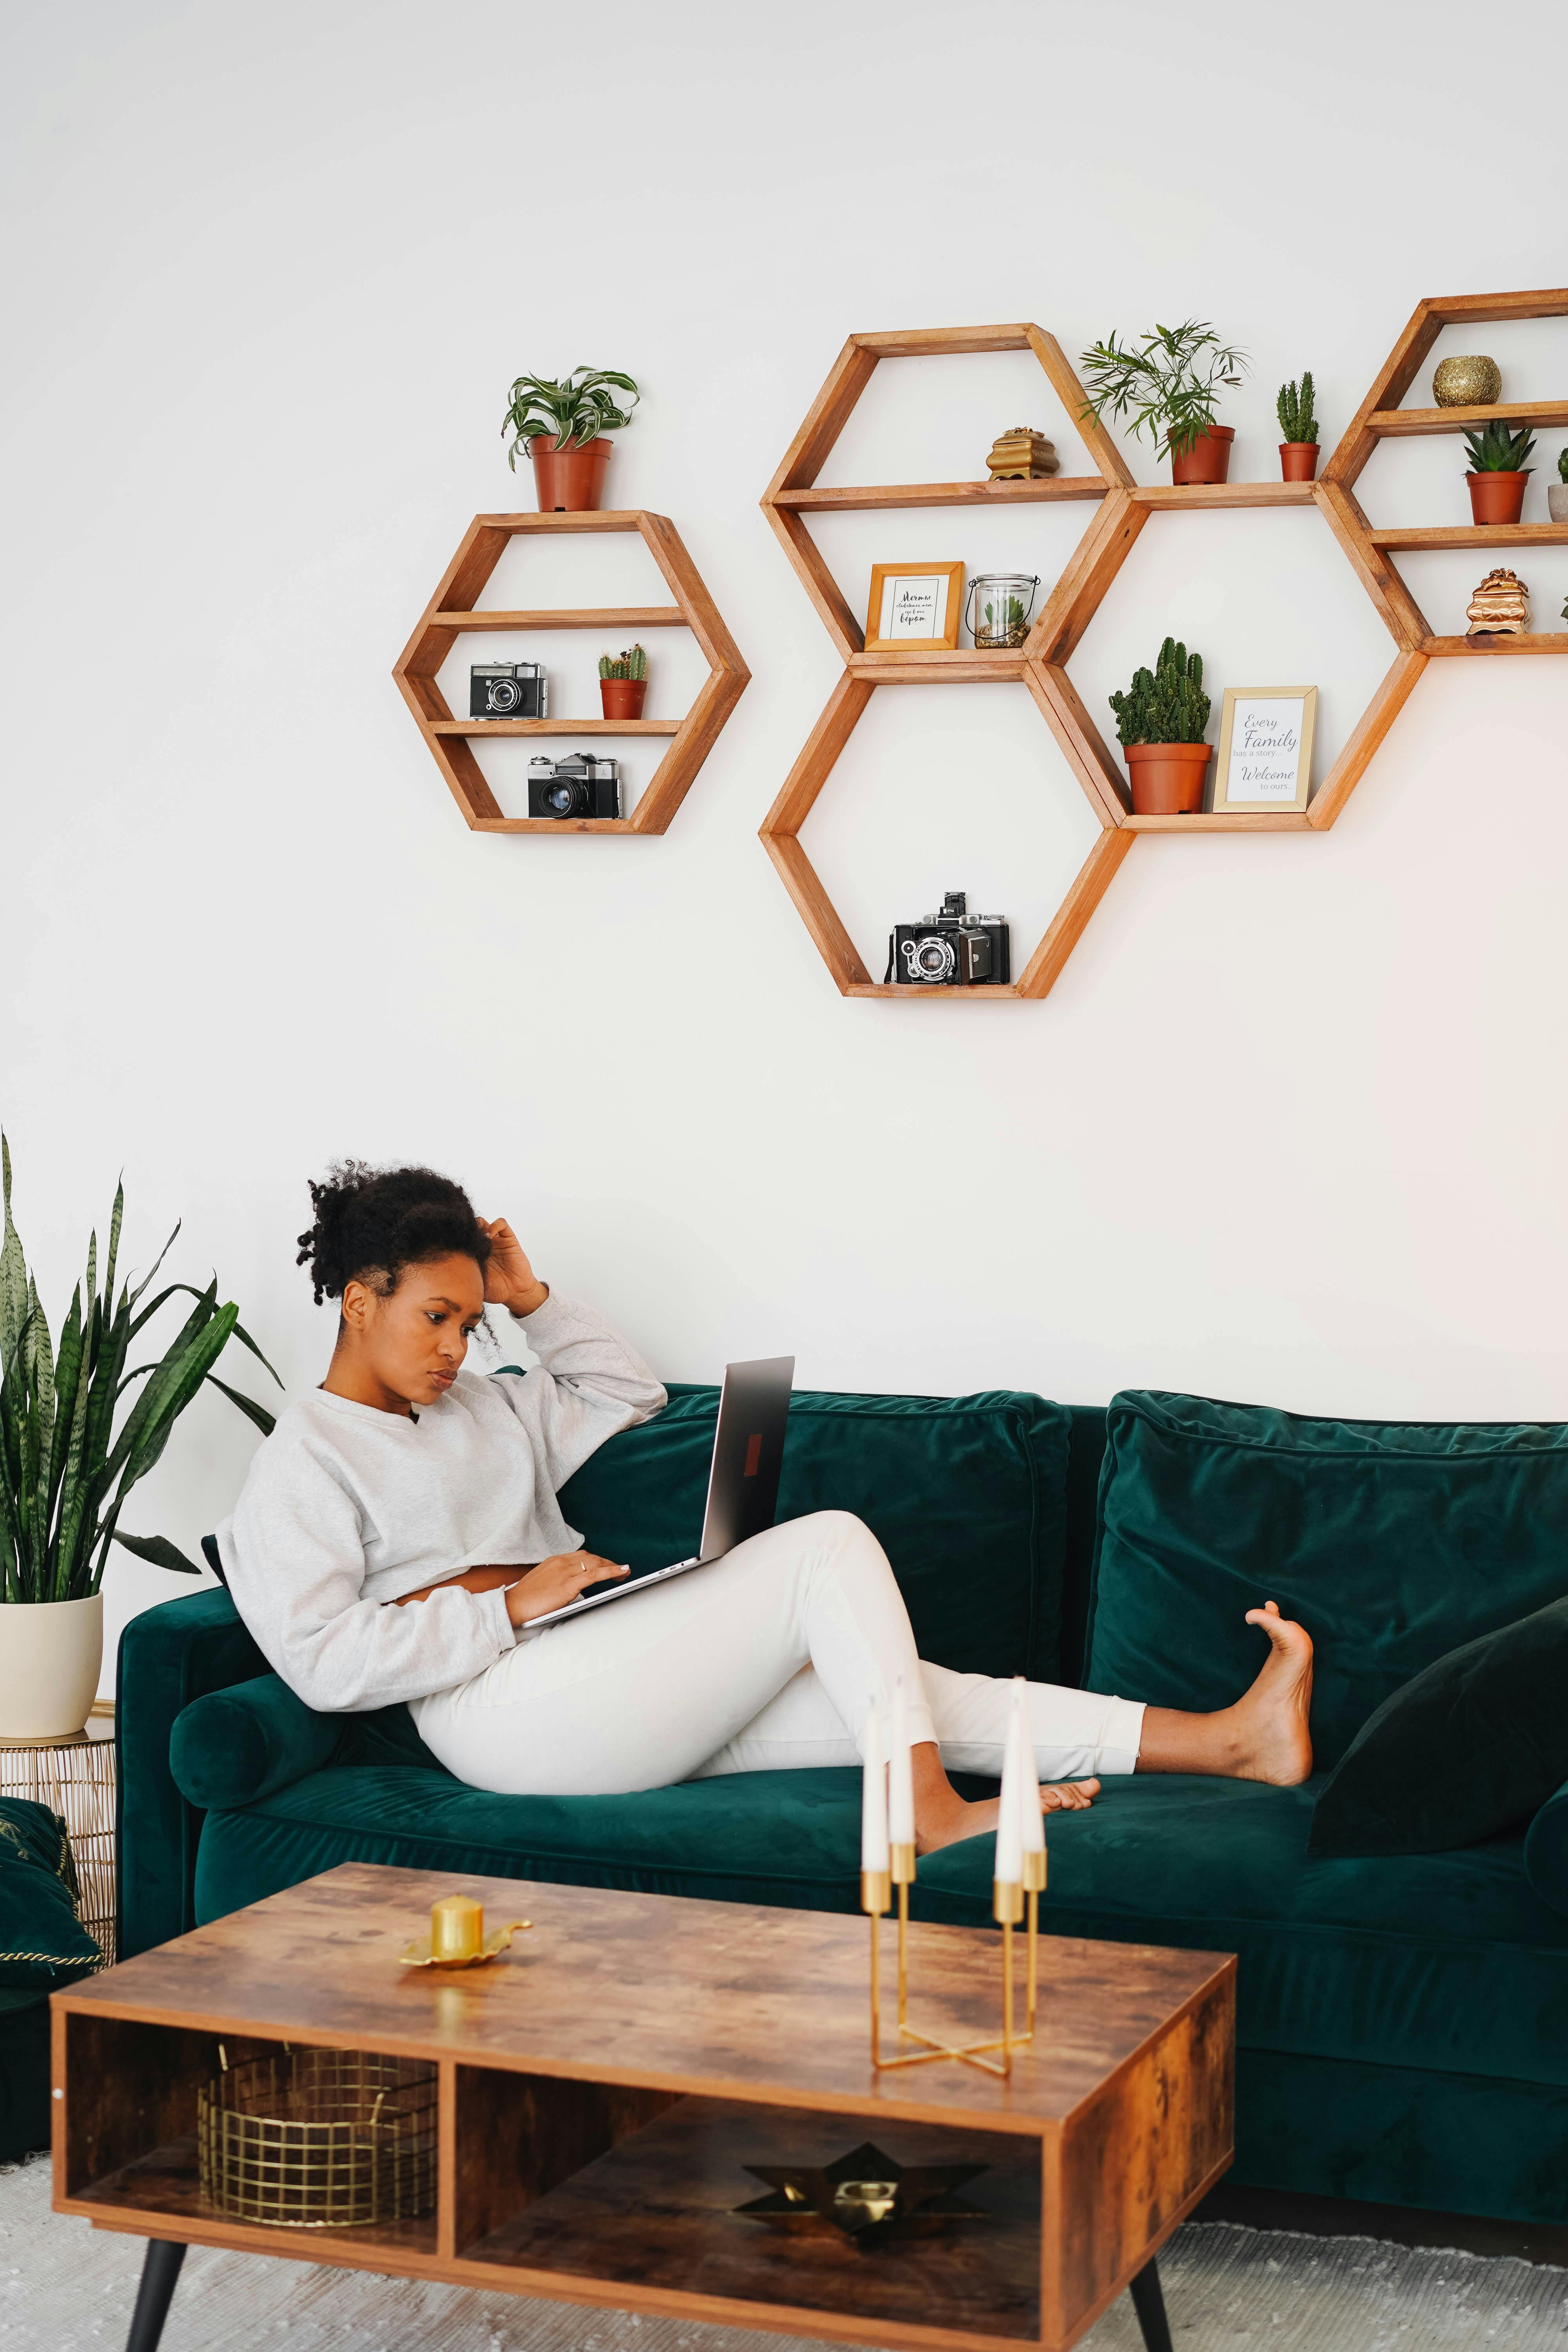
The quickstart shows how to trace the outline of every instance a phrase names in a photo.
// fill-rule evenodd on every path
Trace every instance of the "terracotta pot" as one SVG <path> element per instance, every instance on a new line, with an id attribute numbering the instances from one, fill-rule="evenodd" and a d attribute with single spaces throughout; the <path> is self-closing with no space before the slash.
<path id="1" fill-rule="evenodd" d="M 612 443 L 607 436 L 599 436 L 584 445 L 558 452 L 555 436 L 540 436 L 530 446 L 540 512 L 599 510 Z"/>
<path id="2" fill-rule="evenodd" d="M 1182 452 L 1172 449 L 1173 478 L 1176 484 L 1219 484 L 1227 479 L 1231 446 L 1234 440 L 1234 429 L 1216 425 L 1199 435 L 1189 451 Z"/>
<path id="3" fill-rule="evenodd" d="M 647 679 L 600 678 L 603 717 L 606 719 L 639 719 L 642 715 L 647 683 Z"/>
<path id="4" fill-rule="evenodd" d="M 1528 475 L 1525 471 L 1469 472 L 1466 477 L 1469 489 L 1473 518 L 1477 525 L 1517 523 L 1521 518 Z"/>
<path id="5" fill-rule="evenodd" d="M 1201 812 L 1206 772 L 1214 748 L 1206 744 L 1173 743 L 1169 744 L 1139 744 L 1123 747 L 1131 785 L 1132 813 L 1139 815 L 1165 815 Z"/>
<path id="6" fill-rule="evenodd" d="M 72 1738 L 84 1729 L 96 1695 L 102 1656 L 102 1595 L 68 1601 L 0 1604 L 0 1739 L 44 1743 Z"/>
<path id="7" fill-rule="evenodd" d="M 1319 453 L 1319 445 L 1315 443 L 1288 443 L 1279 445 L 1283 480 L 1288 481 L 1310 481 L 1314 479 Z"/>

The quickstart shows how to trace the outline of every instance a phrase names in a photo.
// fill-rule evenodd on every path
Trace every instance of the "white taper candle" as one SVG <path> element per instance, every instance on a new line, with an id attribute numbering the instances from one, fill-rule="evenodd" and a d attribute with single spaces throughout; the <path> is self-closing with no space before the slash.
<path id="1" fill-rule="evenodd" d="M 910 1845 L 915 1841 L 912 1760 L 908 1721 L 908 1697 L 904 1679 L 900 1675 L 894 1687 L 889 1781 L 889 1835 L 892 1845 Z"/>
<path id="2" fill-rule="evenodd" d="M 1041 1852 L 1046 1847 L 1031 1719 L 1028 1711 L 1026 1679 L 1018 1676 L 1015 1680 L 1014 1731 L 1018 1749 L 1019 1770 L 1021 1843 L 1024 1852 Z"/>
<path id="3" fill-rule="evenodd" d="M 890 1868 L 885 1758 L 881 1717 L 874 1706 L 867 1717 L 863 1738 L 864 1759 L 861 1868 L 863 1873 L 887 1874 Z"/>
<path id="4" fill-rule="evenodd" d="M 1022 1799 L 1016 1711 L 1010 1711 L 1005 1738 L 994 1874 L 995 1881 L 1016 1887 L 1023 1880 Z"/>

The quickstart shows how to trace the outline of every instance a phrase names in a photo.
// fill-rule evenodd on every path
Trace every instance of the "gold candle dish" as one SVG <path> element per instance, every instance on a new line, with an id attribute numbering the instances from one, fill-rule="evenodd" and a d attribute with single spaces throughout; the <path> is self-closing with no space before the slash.
<path id="1" fill-rule="evenodd" d="M 440 1899 L 431 1906 L 429 1935 L 408 1945 L 400 1956 L 400 1964 L 412 1967 L 466 1968 L 485 1964 L 510 1948 L 513 1934 L 530 1929 L 532 1923 L 526 1919 L 510 1922 L 485 1936 L 482 1906 L 475 1899 L 455 1895 Z"/>

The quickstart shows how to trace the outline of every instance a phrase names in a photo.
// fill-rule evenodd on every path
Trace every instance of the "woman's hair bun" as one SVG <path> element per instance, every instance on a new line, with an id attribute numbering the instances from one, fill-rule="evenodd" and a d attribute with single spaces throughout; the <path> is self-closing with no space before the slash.
<path id="1" fill-rule="evenodd" d="M 322 1181 L 309 1184 L 315 1216 L 311 1228 L 299 1235 L 298 1264 L 310 1265 L 316 1302 L 341 1297 L 349 1280 L 367 1281 L 381 1296 L 390 1296 L 405 1266 L 451 1254 L 470 1256 L 483 1270 L 491 1251 L 489 1237 L 480 1228 L 468 1196 L 459 1184 L 426 1167 L 377 1168 L 346 1160 L 332 1166 Z"/>

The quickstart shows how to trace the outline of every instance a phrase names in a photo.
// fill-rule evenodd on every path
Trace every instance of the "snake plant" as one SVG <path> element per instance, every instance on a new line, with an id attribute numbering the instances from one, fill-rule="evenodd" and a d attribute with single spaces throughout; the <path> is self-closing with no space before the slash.
<path id="1" fill-rule="evenodd" d="M 1107 411 L 1118 418 L 1131 411 L 1133 435 L 1145 434 L 1158 446 L 1166 442 L 1173 453 L 1186 454 L 1215 424 L 1216 388 L 1239 386 L 1249 362 L 1240 347 L 1220 346 L 1211 325 L 1191 319 L 1173 330 L 1158 325 L 1137 345 L 1119 343 L 1115 332 L 1080 355 L 1089 394 L 1080 417 L 1102 419 Z"/>
<path id="2" fill-rule="evenodd" d="M 177 1224 L 152 1269 L 134 1288 L 123 1282 L 116 1302 L 114 1286 L 123 1211 L 123 1184 L 116 1192 L 100 1291 L 96 1231 L 56 1349 L 11 1213 L 12 1172 L 8 1144 L 0 1133 L 5 1226 L 0 1245 L 0 1602 L 51 1602 L 83 1599 L 99 1591 L 111 1542 L 160 1567 L 196 1575 L 198 1568 L 164 1538 L 129 1536 L 117 1527 L 129 1491 L 158 1463 L 176 1419 L 206 1380 L 212 1381 L 265 1433 L 274 1423 L 265 1408 L 219 1380 L 211 1368 L 233 1336 L 279 1378 L 239 1322 L 235 1304 L 218 1305 L 216 1278 L 204 1291 L 176 1281 L 141 1304 L 180 1228 Z M 197 1302 L 159 1357 L 127 1370 L 130 1346 L 153 1317 L 180 1291 Z"/>
<path id="3" fill-rule="evenodd" d="M 520 376 L 511 386 L 502 426 L 503 438 L 510 429 L 514 435 L 508 463 L 514 470 L 519 453 L 526 454 L 535 437 L 554 435 L 558 450 L 584 446 L 604 432 L 628 425 L 640 395 L 636 382 L 624 373 L 579 366 L 566 379 L 552 380 L 531 375 Z M 623 408 L 613 396 L 618 393 L 630 394 L 630 400 Z"/>
<path id="4" fill-rule="evenodd" d="M 1470 470 L 1479 473 L 1500 471 L 1533 471 L 1527 462 L 1534 448 L 1534 434 L 1523 426 L 1515 436 L 1500 419 L 1489 420 L 1482 431 L 1468 430 L 1464 436 L 1470 460 Z"/>

